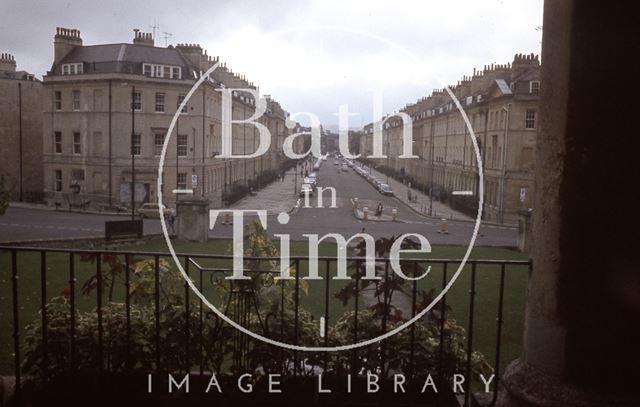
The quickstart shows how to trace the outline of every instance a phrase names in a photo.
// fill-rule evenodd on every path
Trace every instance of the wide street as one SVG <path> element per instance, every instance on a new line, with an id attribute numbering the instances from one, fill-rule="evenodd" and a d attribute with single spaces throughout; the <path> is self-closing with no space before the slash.
<path id="1" fill-rule="evenodd" d="M 300 183 L 300 176 L 295 177 L 292 170 L 287 175 L 287 182 L 280 185 L 278 180 L 255 197 L 249 197 L 233 208 L 269 209 L 267 229 L 270 234 L 290 234 L 292 240 L 306 239 L 302 234 L 316 234 L 339 233 L 347 238 L 365 228 L 365 232 L 376 237 L 398 235 L 404 233 L 420 233 L 433 244 L 446 244 L 467 245 L 472 235 L 474 224 L 470 222 L 448 220 L 448 234 L 439 234 L 441 220 L 432 218 L 426 218 L 416 213 L 395 197 L 384 196 L 350 168 L 347 172 L 339 171 L 330 157 L 318 172 L 318 186 L 336 188 L 336 208 L 331 208 L 330 192 L 325 190 L 323 208 L 317 207 L 317 193 L 311 200 L 311 208 L 300 207 L 290 214 L 290 222 L 285 225 L 278 224 L 276 213 L 294 206 L 299 197 L 293 193 L 293 181 Z M 38 209 L 34 207 L 12 207 L 0 219 L 0 242 L 10 242 L 39 239 L 52 239 L 97 236 L 104 236 L 104 221 L 128 218 L 125 216 L 113 216 Z M 484 246 L 515 246 L 517 232 L 514 228 L 489 225 L 482 225 L 475 245 Z M 397 221 L 379 221 L 370 213 L 370 220 L 366 221 L 355 217 L 352 202 L 354 198 L 369 204 L 372 212 L 378 203 L 382 203 L 387 220 L 390 216 L 392 208 L 397 208 Z M 210 237 L 231 237 L 232 226 L 219 223 L 210 232 Z M 161 232 L 159 220 L 145 220 L 145 234 L 155 234 Z M 272 200 L 279 201 L 278 210 L 273 210 Z M 249 215 L 245 222 L 250 222 L 254 217 Z M 270 205 L 265 203 L 270 194 Z M 407 191 L 395 191 L 398 195 Z"/>
<path id="2" fill-rule="evenodd" d="M 426 237 L 433 244 L 446 244 L 465 245 L 469 243 L 473 232 L 474 222 L 448 221 L 448 234 L 438 234 L 441 223 L 440 219 L 426 218 L 416 213 L 395 197 L 382 195 L 370 184 L 350 168 L 347 172 L 338 172 L 337 167 L 333 165 L 333 158 L 328 158 L 317 173 L 319 187 L 335 187 L 337 208 L 330 208 L 330 192 L 325 190 L 322 208 L 317 207 L 317 193 L 311 200 L 310 208 L 301 207 L 290 215 L 290 222 L 286 225 L 280 225 L 274 215 L 268 217 L 267 230 L 271 233 L 288 233 L 292 240 L 306 239 L 302 234 L 314 234 L 339 233 L 347 238 L 365 228 L 365 232 L 377 237 L 397 235 L 405 233 L 419 233 Z M 490 225 L 482 225 L 475 245 L 492 246 L 516 246 L 517 232 L 514 228 Z M 356 219 L 351 200 L 354 198 L 373 203 L 370 208 L 372 212 L 379 201 L 384 207 L 384 213 L 389 215 L 392 208 L 397 208 L 397 221 L 377 221 L 371 212 L 368 221 Z M 228 225 L 216 225 L 211 232 L 211 236 L 230 236 L 232 227 Z M 297 197 L 287 190 L 282 199 L 290 199 L 292 206 Z M 257 201 L 254 208 L 262 209 Z M 407 191 L 394 191 L 398 194 Z M 294 176 L 290 173 L 288 177 Z"/>

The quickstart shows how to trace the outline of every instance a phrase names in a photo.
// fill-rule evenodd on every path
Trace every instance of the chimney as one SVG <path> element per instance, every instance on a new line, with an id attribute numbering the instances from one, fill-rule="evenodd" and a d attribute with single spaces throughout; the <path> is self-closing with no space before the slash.
<path id="1" fill-rule="evenodd" d="M 82 46 L 82 40 L 80 36 L 80 31 L 77 29 L 72 29 L 57 27 L 56 30 L 56 34 L 54 38 L 54 63 L 57 64 L 77 46 Z"/>
<path id="2" fill-rule="evenodd" d="M 0 72 L 10 72 L 12 73 L 16 71 L 16 63 L 13 55 L 6 53 L 2 53 L 0 56 Z"/>
<path id="3" fill-rule="evenodd" d="M 134 35 L 133 44 L 140 45 L 149 46 L 153 47 L 154 45 L 154 39 L 151 33 L 142 32 L 138 29 L 137 28 L 132 31 L 134 31 Z"/>
<path id="4" fill-rule="evenodd" d="M 512 78 L 516 78 L 525 72 L 531 69 L 534 69 L 540 66 L 539 56 L 532 53 L 527 55 L 521 54 L 516 54 L 511 65 L 512 71 Z"/>
<path id="5" fill-rule="evenodd" d="M 207 69 L 206 64 L 204 63 L 206 59 L 204 55 L 202 47 L 198 44 L 183 44 L 181 43 L 176 46 L 183 54 L 189 61 L 192 64 L 200 69 Z"/>

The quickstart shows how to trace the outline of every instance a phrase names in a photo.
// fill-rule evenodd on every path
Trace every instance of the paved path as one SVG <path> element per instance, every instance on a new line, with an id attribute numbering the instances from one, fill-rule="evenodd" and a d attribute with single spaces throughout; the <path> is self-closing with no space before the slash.
<path id="1" fill-rule="evenodd" d="M 242 210 L 259 209 L 266 210 L 269 215 L 276 215 L 282 212 L 289 212 L 293 207 L 298 197 L 299 187 L 301 183 L 301 176 L 292 169 L 285 176 L 284 181 L 277 180 L 260 190 L 253 196 L 247 196 L 230 206 L 231 209 Z"/>

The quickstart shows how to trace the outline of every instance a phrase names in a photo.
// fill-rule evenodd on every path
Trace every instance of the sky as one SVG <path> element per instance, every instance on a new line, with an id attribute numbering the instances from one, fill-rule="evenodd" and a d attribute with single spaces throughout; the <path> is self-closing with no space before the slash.
<path id="1" fill-rule="evenodd" d="M 373 120 L 374 94 L 382 95 L 382 113 L 390 113 L 429 94 L 432 89 L 455 84 L 463 76 L 492 63 L 508 63 L 516 53 L 540 53 L 543 0 L 471 0 L 423 1 L 395 0 L 391 1 L 329 0 L 292 1 L 228 0 L 197 1 L 89 0 L 1 0 L 0 5 L 0 51 L 14 54 L 18 69 L 30 71 L 41 78 L 50 67 L 53 59 L 53 37 L 57 26 L 80 29 L 84 45 L 107 43 L 132 42 L 134 28 L 156 33 L 155 44 L 199 43 L 211 56 L 218 56 L 230 68 L 258 85 L 261 94 L 271 94 L 289 113 L 308 112 L 319 117 L 323 125 L 331 128 L 338 124 L 338 106 L 348 104 L 350 113 L 348 127 L 359 128 Z"/>

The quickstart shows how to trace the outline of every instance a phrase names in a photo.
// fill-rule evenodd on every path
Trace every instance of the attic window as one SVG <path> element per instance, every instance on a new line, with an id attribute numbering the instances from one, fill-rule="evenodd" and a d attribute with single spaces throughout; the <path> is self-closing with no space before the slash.
<path id="1" fill-rule="evenodd" d="M 477 95 L 477 102 L 481 102 L 482 100 L 482 95 Z"/>
<path id="2" fill-rule="evenodd" d="M 81 63 L 70 63 L 68 64 L 63 64 L 62 67 L 62 75 L 69 75 L 82 74 L 83 72 L 83 64 Z"/>
<path id="3" fill-rule="evenodd" d="M 166 65 L 153 64 L 143 63 L 143 75 L 155 78 L 177 79 L 181 79 L 181 67 Z"/>
<path id="4" fill-rule="evenodd" d="M 468 105 L 472 104 L 473 100 L 473 96 L 468 96 L 466 99 L 466 105 Z"/>
<path id="5" fill-rule="evenodd" d="M 529 86 L 529 93 L 534 94 L 538 94 L 539 92 L 540 86 L 540 82 L 538 81 L 530 81 Z"/>

